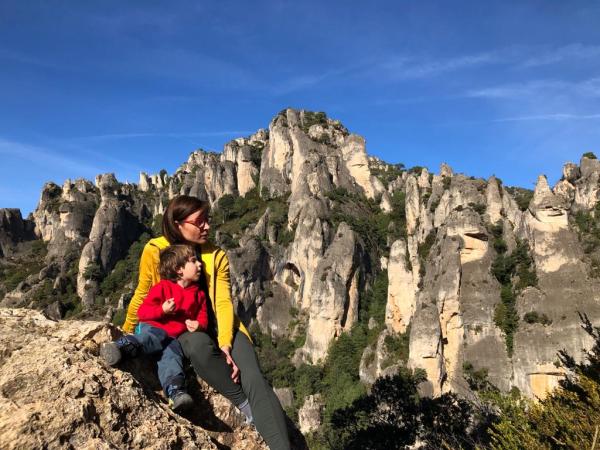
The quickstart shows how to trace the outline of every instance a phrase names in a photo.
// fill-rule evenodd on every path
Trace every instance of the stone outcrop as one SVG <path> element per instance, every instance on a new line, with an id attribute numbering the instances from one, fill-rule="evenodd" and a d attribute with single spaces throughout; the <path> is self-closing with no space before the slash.
<path id="1" fill-rule="evenodd" d="M 486 212 L 489 218 L 489 223 L 495 224 L 502 219 L 502 201 L 501 192 L 499 188 L 499 181 L 493 176 L 488 179 L 487 183 L 486 192 Z"/>
<path id="2" fill-rule="evenodd" d="M 572 207 L 575 211 L 580 210 L 589 210 L 593 209 L 600 198 L 599 193 L 600 188 L 598 182 L 600 179 L 600 161 L 586 157 L 582 157 L 578 171 L 573 164 L 563 170 L 569 175 L 568 179 L 575 187 L 575 193 Z M 578 179 L 576 175 L 580 175 Z"/>
<path id="3" fill-rule="evenodd" d="M 406 241 L 402 239 L 393 243 L 390 250 L 390 256 L 387 269 L 389 282 L 385 321 L 388 328 L 397 333 L 401 333 L 405 332 L 413 316 L 416 305 L 416 297 L 418 288 L 415 282 L 411 268 L 408 267 L 409 257 Z"/>
<path id="4" fill-rule="evenodd" d="M 222 196 L 226 194 L 234 195 L 238 195 L 237 184 L 237 179 L 235 171 L 235 164 L 231 161 L 222 161 L 219 154 L 199 150 L 190 154 L 188 159 L 176 172 L 175 176 L 177 180 L 181 180 L 180 194 L 195 196 L 208 201 L 213 204 Z"/>
<path id="5" fill-rule="evenodd" d="M 556 272 L 566 265 L 578 263 L 582 256 L 578 251 L 577 236 L 569 229 L 567 207 L 562 198 L 554 194 L 550 189 L 545 176 L 540 176 L 536 185 L 533 198 L 531 202 L 525 219 L 529 232 L 529 241 L 533 248 L 536 267 L 542 272 Z"/>
<path id="6" fill-rule="evenodd" d="M 257 186 L 257 181 L 259 177 L 261 156 L 264 149 L 268 142 L 269 137 L 267 130 L 260 130 L 248 138 L 239 138 L 225 145 L 223 151 L 222 160 L 235 163 L 237 180 L 237 190 L 242 197 L 248 192 Z"/>
<path id="7" fill-rule="evenodd" d="M 13 253 L 18 243 L 35 239 L 34 228 L 33 222 L 22 218 L 20 210 L 8 208 L 0 208 L 0 258 L 3 258 Z"/>
<path id="8" fill-rule="evenodd" d="M 356 235 L 348 225 L 342 222 L 339 226 L 333 241 L 318 264 L 315 271 L 315 278 L 312 285 L 306 343 L 297 354 L 298 358 L 315 363 L 324 359 L 331 341 L 342 332 L 349 331 L 358 318 L 358 302 L 362 276 L 360 263 L 364 253 L 363 248 Z"/>
<path id="9" fill-rule="evenodd" d="M 391 355 L 385 343 L 387 337 L 391 337 L 396 334 L 384 328 L 375 343 L 366 347 L 362 355 L 359 368 L 359 375 L 360 379 L 365 385 L 373 385 L 377 379 L 383 376 L 392 376 L 396 374 L 400 365 L 404 364 L 404 361 L 395 360 L 393 355 Z"/>
<path id="10" fill-rule="evenodd" d="M 98 322 L 70 321 L 53 322 L 36 311 L 18 309 L 0 309 L 0 345 L 3 349 L 0 367 L 0 431 L 3 449 L 39 448 L 78 448 L 101 449 L 124 448 L 136 449 L 155 448 L 207 449 L 227 447 L 234 449 L 266 449 L 255 431 L 241 424 L 241 419 L 232 406 L 223 398 L 201 386 L 193 393 L 198 406 L 186 419 L 171 412 L 160 393 L 160 387 L 149 365 L 127 364 L 128 371 L 104 367 L 97 356 L 99 344 L 115 337 L 116 329 Z"/>
<path id="11" fill-rule="evenodd" d="M 70 241 L 74 241 L 78 244 L 84 242 L 90 232 L 94 215 L 99 201 L 98 190 L 87 180 L 79 179 L 73 182 L 66 180 L 62 187 L 52 183 L 48 183 L 44 186 L 39 203 L 33 215 L 36 226 L 36 235 L 48 243 L 50 248 L 56 248 L 56 253 L 60 254 L 62 248 Z"/>
<path id="12" fill-rule="evenodd" d="M 319 428 L 322 422 L 322 412 L 323 406 L 320 394 L 316 394 L 317 395 L 311 395 L 307 397 L 303 405 L 298 412 L 299 416 L 299 421 L 300 431 L 305 434 L 315 431 Z"/>
<path id="13" fill-rule="evenodd" d="M 100 205 L 95 215 L 88 242 L 83 248 L 78 266 L 77 291 L 85 308 L 94 305 L 95 294 L 101 274 L 108 274 L 118 260 L 123 257 L 131 244 L 137 239 L 141 232 L 140 221 L 136 216 L 134 210 L 133 200 L 127 191 L 128 186 L 123 186 L 118 183 L 113 174 L 108 174 L 97 177 L 97 185 L 101 195 Z"/>

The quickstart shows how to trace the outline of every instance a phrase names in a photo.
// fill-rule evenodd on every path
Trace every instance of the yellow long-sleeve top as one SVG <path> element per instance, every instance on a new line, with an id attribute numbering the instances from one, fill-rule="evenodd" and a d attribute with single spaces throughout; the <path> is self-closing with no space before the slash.
<path id="1" fill-rule="evenodd" d="M 251 339 L 247 330 L 234 313 L 231 298 L 230 287 L 229 263 L 225 252 L 212 244 L 208 243 L 201 246 L 201 260 L 208 290 L 208 294 L 216 319 L 218 332 L 217 337 L 219 347 L 232 346 L 234 331 L 239 330 Z M 137 312 L 151 287 L 160 281 L 159 268 L 159 259 L 160 251 L 170 245 L 165 237 L 151 239 L 145 246 L 140 261 L 138 285 L 129 305 L 125 322 L 122 329 L 129 333 L 133 333 L 138 322 Z"/>

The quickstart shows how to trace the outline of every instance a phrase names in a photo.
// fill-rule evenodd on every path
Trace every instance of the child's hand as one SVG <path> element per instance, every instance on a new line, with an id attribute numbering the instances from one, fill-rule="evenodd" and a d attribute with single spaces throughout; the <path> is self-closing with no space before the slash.
<path id="1" fill-rule="evenodd" d="M 199 329 L 199 321 L 186 319 L 185 322 L 186 327 L 189 332 L 193 332 Z"/>
<path id="2" fill-rule="evenodd" d="M 163 312 L 166 314 L 170 314 L 174 312 L 175 310 L 175 303 L 173 298 L 170 298 L 165 301 L 162 305 Z"/>

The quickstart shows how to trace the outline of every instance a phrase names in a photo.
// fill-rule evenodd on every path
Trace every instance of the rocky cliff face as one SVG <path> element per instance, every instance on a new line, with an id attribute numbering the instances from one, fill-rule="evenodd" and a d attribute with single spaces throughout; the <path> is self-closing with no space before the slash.
<path id="1" fill-rule="evenodd" d="M 208 199 L 219 222 L 212 223 L 217 241 L 228 250 L 231 264 L 233 296 L 239 316 L 280 340 L 292 339 L 295 365 L 325 363 L 331 344 L 361 322 L 380 333 L 364 347 L 359 375 L 367 385 L 402 363 L 388 344 L 397 338 L 407 343 L 407 365 L 426 370 L 428 380 L 421 389 L 432 394 L 453 391 L 469 395 L 472 370 L 486 372 L 489 381 L 505 391 L 515 387 L 529 396 L 543 396 L 562 374 L 555 364 L 557 351 L 562 348 L 579 357 L 588 340 L 579 326 L 577 311 L 586 312 L 594 324 L 600 324 L 599 280 L 600 276 L 600 219 L 599 196 L 600 163 L 589 155 L 578 164 L 566 163 L 561 181 L 551 188 L 544 176 L 539 178 L 534 192 L 505 186 L 495 177 L 484 180 L 456 174 L 444 163 L 437 175 L 423 168 L 406 169 L 367 156 L 365 140 L 323 114 L 287 109 L 276 115 L 267 129 L 226 144 L 221 154 L 197 151 L 173 174 L 140 175 L 139 184 L 121 184 L 111 175 L 100 175 L 94 184 L 84 180 L 46 185 L 33 218 L 36 236 L 48 245 L 43 264 L 12 282 L 1 304 L 36 306 L 47 295 L 59 300 L 75 291 L 88 314 L 104 314 L 107 307 L 123 308 L 134 272 L 118 278 L 118 261 L 132 257 L 127 254 L 132 245 L 141 246 L 158 222 L 168 200 L 181 193 Z M 0 214 L 0 264 L 21 240 L 31 239 L 31 226 L 14 211 Z M 381 318 L 367 317 L 372 309 L 367 294 L 380 273 L 387 273 L 386 303 Z M 107 278 L 120 289 L 121 302 L 105 304 Z"/>
<path id="2" fill-rule="evenodd" d="M 419 259 L 419 249 L 430 247 L 421 275 L 421 286 L 416 293 L 416 308 L 412 317 L 410 341 L 410 366 L 426 369 L 430 391 L 435 394 L 448 390 L 464 392 L 468 385 L 463 367 L 470 366 L 485 370 L 493 384 L 505 390 L 515 386 L 527 395 L 543 397 L 549 389 L 555 387 L 562 372 L 556 368 L 556 352 L 562 348 L 581 357 L 581 349 L 589 344 L 579 326 L 578 310 L 587 312 L 598 322 L 599 316 L 597 289 L 598 280 L 590 277 L 574 218 L 574 212 L 596 204 L 597 199 L 576 202 L 570 192 L 596 192 L 588 183 L 595 184 L 595 174 L 587 158 L 583 158 L 587 182 L 578 176 L 582 172 L 572 163 L 565 167 L 566 178 L 552 192 L 544 176 L 539 178 L 531 201 L 521 210 L 507 190 L 498 186 L 498 180 L 492 177 L 487 183 L 458 176 L 442 176 L 445 190 L 436 192 L 436 176 L 426 204 L 421 197 L 429 193 L 426 183 L 419 184 L 414 177 L 407 182 L 407 215 L 409 240 L 417 243 L 408 247 L 411 260 Z M 514 314 L 518 323 L 516 330 L 508 332 L 502 326 L 502 286 L 493 274 L 498 272 L 504 245 L 513 252 L 518 244 L 532 258 L 535 283 L 514 289 L 525 279 L 525 275 L 513 275 L 508 284 L 516 297 Z M 407 275 L 392 275 L 390 279 L 390 314 L 400 315 L 395 292 L 411 285 Z M 404 317 L 411 317 L 412 295 L 404 294 Z M 497 237 L 489 230 L 494 225 L 499 228 Z M 389 320 L 388 325 L 403 324 L 402 320 Z M 579 188 L 564 188 L 573 181 Z M 401 276 L 404 281 L 397 283 L 394 278 Z M 423 236 L 431 236 L 431 244 Z"/>
<path id="3" fill-rule="evenodd" d="M 142 230 L 140 223 L 143 218 L 136 213 L 136 203 L 132 194 L 135 189 L 131 186 L 119 184 L 112 174 L 98 176 L 96 181 L 100 194 L 100 204 L 95 213 L 88 241 L 83 248 L 78 265 L 77 292 L 81 299 L 84 307 L 90 308 L 94 303 L 99 280 L 103 274 L 108 274 L 114 267 L 117 261 L 123 257 L 130 246 L 139 236 Z"/>
<path id="4" fill-rule="evenodd" d="M 20 243 L 33 240 L 35 238 L 34 231 L 34 225 L 32 221 L 23 219 L 20 210 L 4 208 L 0 210 L 0 258 L 4 258 L 11 255 L 15 251 L 15 247 Z"/>
<path id="5" fill-rule="evenodd" d="M 195 386 L 194 397 L 198 405 L 186 419 L 171 412 L 163 398 L 151 364 L 131 362 L 122 369 L 107 368 L 99 361 L 98 354 L 99 344 L 115 337 L 118 330 L 103 323 L 84 321 L 51 321 L 38 312 L 29 310 L 0 308 L 0 345 L 3 349 L 0 361 L 0 428 L 3 449 L 39 448 L 60 449 L 74 448 L 101 449 L 125 448 L 134 449 L 154 448 L 159 449 L 211 449 L 224 448 L 257 450 L 267 448 L 252 428 L 242 424 L 241 418 L 228 401 L 201 384 Z"/>

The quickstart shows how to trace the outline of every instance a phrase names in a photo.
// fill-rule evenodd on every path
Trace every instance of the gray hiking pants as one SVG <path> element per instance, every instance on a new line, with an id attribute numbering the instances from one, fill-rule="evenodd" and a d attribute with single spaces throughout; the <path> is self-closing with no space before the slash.
<path id="1" fill-rule="evenodd" d="M 190 359 L 195 371 L 201 378 L 236 405 L 242 403 L 247 396 L 250 404 L 256 428 L 271 450 L 289 450 L 290 446 L 284 413 L 278 400 L 271 387 L 262 374 L 252 343 L 242 332 L 236 332 L 234 339 L 231 354 L 240 371 L 240 378 L 242 390 L 241 397 L 239 386 L 231 380 L 231 370 L 216 342 L 206 333 L 194 333 L 186 332 L 178 338 L 182 346 L 185 356 Z"/>

